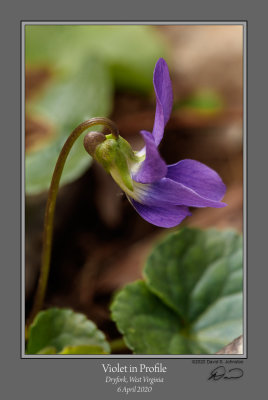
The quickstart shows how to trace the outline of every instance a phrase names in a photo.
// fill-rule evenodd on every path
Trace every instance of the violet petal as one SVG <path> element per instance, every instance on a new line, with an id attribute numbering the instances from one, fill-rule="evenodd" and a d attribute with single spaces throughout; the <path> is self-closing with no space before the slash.
<path id="1" fill-rule="evenodd" d="M 147 206 L 143 204 L 139 203 L 134 200 L 129 198 L 131 203 L 135 209 L 141 216 L 144 219 L 148 222 L 154 225 L 165 228 L 170 228 L 176 226 L 181 223 L 183 219 L 191 214 L 188 208 L 183 206 L 169 206 L 165 208 L 163 207 L 155 207 Z"/>
<path id="2" fill-rule="evenodd" d="M 220 208 L 226 206 L 226 204 L 222 202 L 217 201 L 204 197 L 200 195 L 192 189 L 182 184 L 168 178 L 163 178 L 157 182 L 150 184 L 144 185 L 136 189 L 139 189 L 139 194 L 137 190 L 137 192 L 141 203 L 152 206 L 161 206 L 170 204 L 175 205 L 182 205 L 196 207 L 211 207 Z"/>
<path id="3" fill-rule="evenodd" d="M 172 110 L 173 98 L 172 85 L 167 64 L 163 58 L 160 58 L 156 64 L 154 72 L 153 80 L 156 98 L 156 109 L 154 125 L 153 130 L 153 134 L 155 141 L 156 145 L 158 146 L 162 139 L 164 131 L 164 128 L 169 119 Z"/>
<path id="4" fill-rule="evenodd" d="M 166 164 L 161 157 L 155 144 L 154 139 L 151 133 L 146 131 L 140 131 L 143 137 L 145 142 L 146 156 L 145 160 L 142 162 L 137 172 L 133 175 L 133 179 L 138 182 L 143 183 L 151 183 L 156 181 L 160 179 L 165 176 L 167 172 L 167 168 Z"/>
<path id="5" fill-rule="evenodd" d="M 222 199 L 226 191 L 226 187 L 219 175 L 212 169 L 201 163 L 200 162 L 188 159 L 186 159 L 178 162 L 178 163 L 168 166 L 168 172 L 166 176 L 174 181 L 178 182 L 192 189 L 196 192 L 201 196 L 217 201 Z"/>

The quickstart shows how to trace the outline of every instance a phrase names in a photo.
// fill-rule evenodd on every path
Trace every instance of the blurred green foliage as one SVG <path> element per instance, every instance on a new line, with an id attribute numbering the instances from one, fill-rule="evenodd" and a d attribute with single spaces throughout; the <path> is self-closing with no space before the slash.
<path id="1" fill-rule="evenodd" d="M 40 134 L 35 134 L 33 147 L 26 150 L 26 194 L 36 194 L 48 189 L 55 164 L 63 143 L 74 128 L 80 123 L 87 119 L 98 116 L 108 116 L 112 109 L 114 88 L 122 90 L 134 91 L 142 93 L 149 93 L 153 87 L 152 80 L 154 65 L 158 58 L 166 53 L 164 44 L 161 38 L 153 28 L 148 26 L 80 25 L 26 25 L 25 30 L 25 53 L 26 69 L 29 73 L 44 69 L 49 70 L 49 77 L 43 86 L 35 93 L 26 100 L 26 116 L 41 126 Z M 61 184 L 65 184 L 79 177 L 90 165 L 90 156 L 84 151 L 81 138 L 75 145 L 70 154 L 63 172 Z M 47 139 L 42 130 L 51 131 Z"/>
<path id="2" fill-rule="evenodd" d="M 111 81 L 103 64 L 92 58 L 84 60 L 78 69 L 67 76 L 63 75 L 57 76 L 54 82 L 46 89 L 42 95 L 35 98 L 27 104 L 26 115 L 30 115 L 34 119 L 39 119 L 43 120 L 45 125 L 49 125 L 52 132 L 52 137 L 49 141 L 33 150 L 26 153 L 25 168 L 26 172 L 26 190 L 27 194 L 36 194 L 48 189 L 56 162 L 62 147 L 65 141 L 74 128 L 82 122 L 90 118 L 97 116 L 107 115 L 111 109 L 112 93 Z M 61 180 L 61 185 L 68 183 L 77 178 L 87 169 L 91 162 L 91 158 L 84 149 L 83 144 L 83 135 L 81 135 L 72 148 L 65 165 Z M 98 130 L 95 126 L 94 130 Z"/>
<path id="3" fill-rule="evenodd" d="M 140 25 L 30 25 L 25 27 L 25 36 L 26 40 L 25 51 L 26 64 L 35 65 L 53 64 L 56 68 L 62 68 L 69 71 L 77 68 L 84 56 L 98 57 L 108 66 L 112 76 L 113 81 L 116 87 L 138 91 L 147 92 L 152 89 L 152 73 L 156 62 L 159 57 L 165 57 L 167 52 L 162 38 L 155 29 L 150 26 Z"/>
<path id="4" fill-rule="evenodd" d="M 214 90 L 210 89 L 199 89 L 188 96 L 177 102 L 174 106 L 175 109 L 184 110 L 188 110 L 202 114 L 213 114 L 219 112 L 223 110 L 225 105 L 222 97 L 219 93 Z"/>

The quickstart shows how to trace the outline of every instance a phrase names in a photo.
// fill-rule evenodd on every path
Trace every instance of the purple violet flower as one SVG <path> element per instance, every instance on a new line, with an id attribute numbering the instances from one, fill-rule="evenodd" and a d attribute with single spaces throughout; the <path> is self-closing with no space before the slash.
<path id="1" fill-rule="evenodd" d="M 220 177 L 215 171 L 203 164 L 197 161 L 186 159 L 172 165 L 166 165 L 158 152 L 158 148 L 163 136 L 165 126 L 169 120 L 172 109 L 173 99 L 172 87 L 167 64 L 164 59 L 160 58 L 155 67 L 153 80 L 156 97 L 156 106 L 155 119 L 152 133 L 145 131 L 140 131 L 145 141 L 145 147 L 138 155 L 145 154 L 145 158 L 136 171 L 132 174 L 135 197 L 128 193 L 127 196 L 129 200 L 138 213 L 147 221 L 155 225 L 162 227 L 173 227 L 181 223 L 185 217 L 191 215 L 188 207 L 214 207 L 219 208 L 227 205 L 220 201 L 225 194 L 226 188 Z"/>
<path id="2" fill-rule="evenodd" d="M 161 157 L 158 151 L 158 146 L 162 139 L 165 127 L 170 117 L 173 101 L 172 87 L 168 67 L 164 59 L 160 58 L 156 64 L 154 72 L 153 81 L 156 98 L 156 108 L 154 124 L 152 133 L 147 131 L 140 132 L 145 142 L 145 146 L 141 151 L 133 152 L 128 143 L 120 137 L 115 146 L 115 140 L 107 136 L 103 144 L 99 145 L 93 156 L 107 169 L 118 184 L 126 194 L 129 201 L 142 218 L 154 225 L 167 228 L 173 227 L 181 223 L 184 218 L 190 215 L 189 207 L 211 207 L 220 208 L 227 205 L 221 201 L 225 193 L 226 188 L 219 175 L 213 170 L 200 162 L 189 159 L 182 160 L 175 164 L 167 165 Z"/>

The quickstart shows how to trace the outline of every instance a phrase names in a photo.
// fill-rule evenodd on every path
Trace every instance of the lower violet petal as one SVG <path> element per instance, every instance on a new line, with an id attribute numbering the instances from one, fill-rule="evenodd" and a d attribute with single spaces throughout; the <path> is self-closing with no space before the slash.
<path id="1" fill-rule="evenodd" d="M 174 164 L 168 166 L 168 172 L 166 176 L 172 180 L 182 184 L 192 189 L 196 192 L 201 196 L 214 200 L 218 201 L 222 199 L 226 191 L 226 187 L 222 181 L 220 177 L 215 171 L 203 164 L 194 160 L 186 159 Z"/>
<path id="2" fill-rule="evenodd" d="M 144 186 L 143 191 L 140 191 L 139 195 L 140 201 L 144 204 L 151 206 L 176 205 L 180 205 L 196 207 L 211 207 L 220 208 L 226 206 L 226 204 L 222 202 L 209 199 L 200 195 L 192 189 L 182 184 L 168 178 L 162 178 L 157 182 L 150 184 Z"/>
<path id="3" fill-rule="evenodd" d="M 138 182 L 143 183 L 149 183 L 154 182 L 160 179 L 165 176 L 167 172 L 167 168 L 166 164 L 161 157 L 155 144 L 154 138 L 150 132 L 144 131 L 140 131 L 144 139 L 146 147 L 146 156 L 145 160 L 141 164 L 141 165 L 136 173 L 134 174 L 133 179 Z"/>
<path id="4" fill-rule="evenodd" d="M 183 206 L 169 206 L 165 208 L 163 207 L 153 207 L 142 204 L 134 200 L 129 198 L 129 200 L 135 209 L 141 216 L 144 219 L 148 222 L 154 225 L 165 228 L 170 228 L 176 226 L 181 223 L 184 218 L 191 215 L 191 214 L 188 208 Z"/>

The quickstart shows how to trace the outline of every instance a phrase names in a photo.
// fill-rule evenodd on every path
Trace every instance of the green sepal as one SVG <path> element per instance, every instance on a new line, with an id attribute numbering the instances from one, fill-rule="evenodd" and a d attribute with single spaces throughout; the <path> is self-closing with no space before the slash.
<path id="1" fill-rule="evenodd" d="M 106 136 L 107 139 L 102 143 L 96 147 L 95 154 L 95 158 L 107 171 L 111 173 L 113 177 L 120 187 L 124 190 L 126 188 L 133 192 L 133 185 L 132 180 L 129 169 L 130 165 L 134 163 L 137 159 L 131 147 L 127 141 L 120 136 L 116 139 L 112 134 Z"/>

